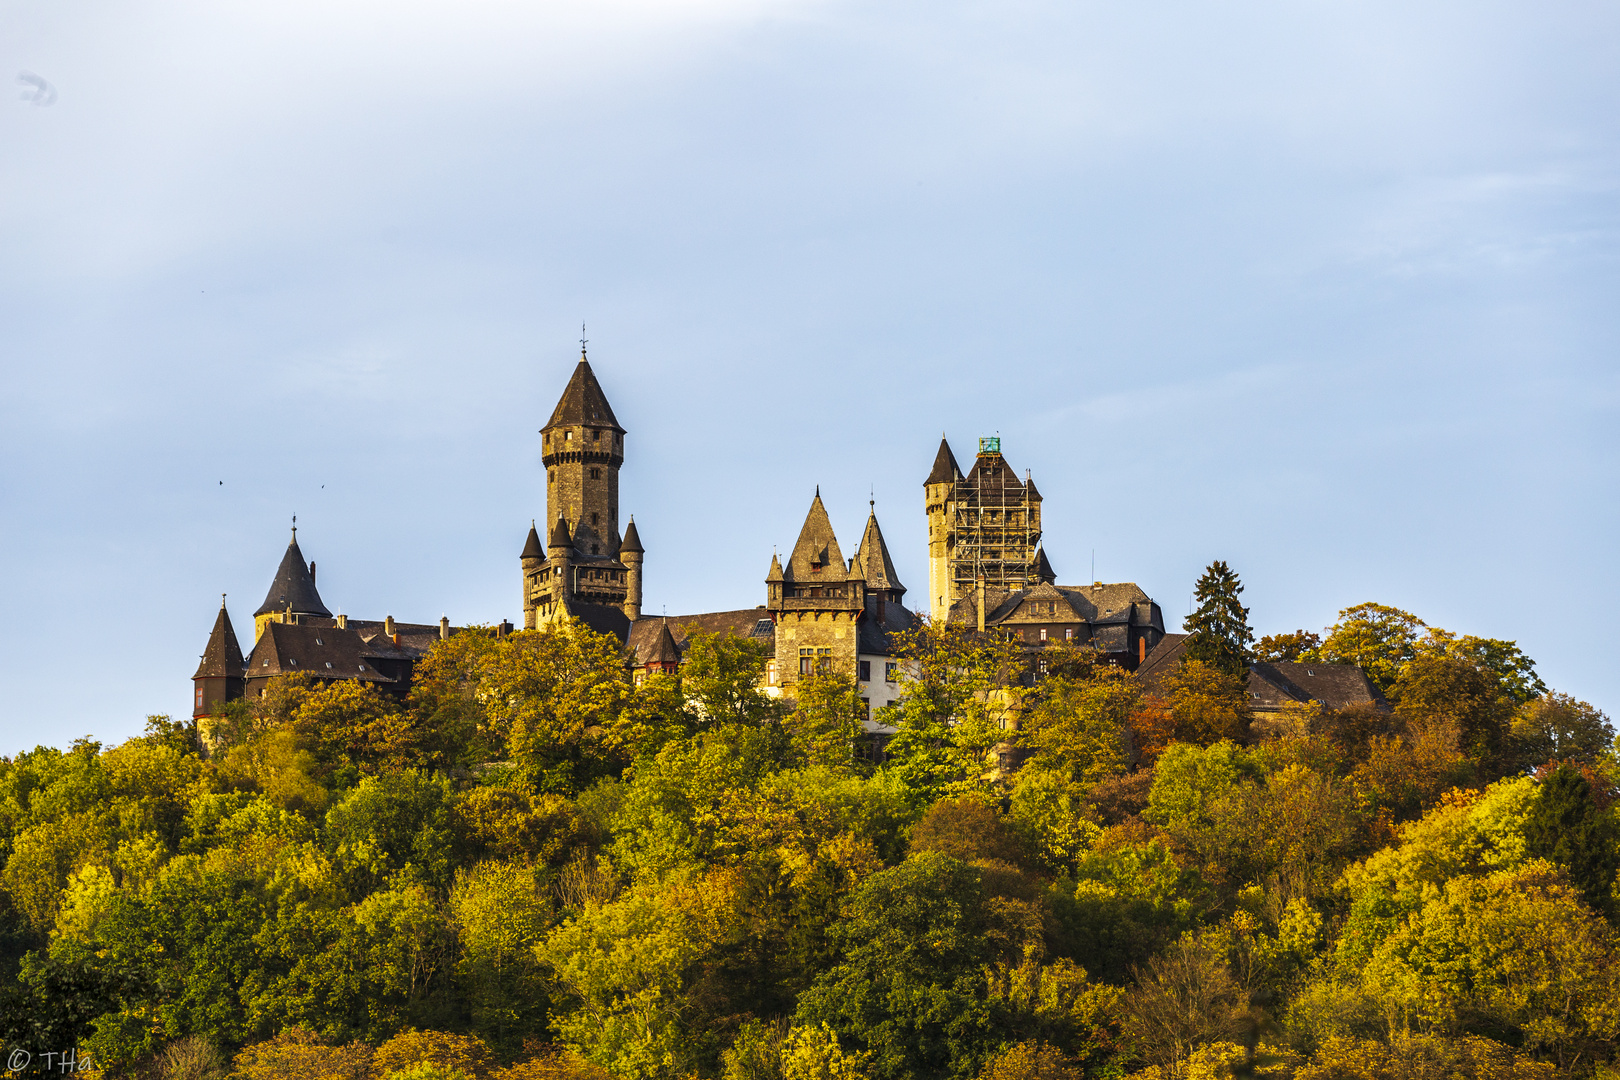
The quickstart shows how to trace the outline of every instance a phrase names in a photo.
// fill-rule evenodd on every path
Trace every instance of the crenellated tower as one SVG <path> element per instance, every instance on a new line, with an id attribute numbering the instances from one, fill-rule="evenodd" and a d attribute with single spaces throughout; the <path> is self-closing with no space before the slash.
<path id="1" fill-rule="evenodd" d="M 624 429 L 620 426 L 582 349 L 582 355 L 542 433 L 542 460 L 546 475 L 547 552 L 540 551 L 539 530 L 532 528 L 522 555 L 524 590 L 524 626 L 531 629 L 567 615 L 570 604 L 588 603 L 621 608 L 632 621 L 640 615 L 642 546 L 633 532 L 620 536 L 619 472 L 624 460 Z"/>

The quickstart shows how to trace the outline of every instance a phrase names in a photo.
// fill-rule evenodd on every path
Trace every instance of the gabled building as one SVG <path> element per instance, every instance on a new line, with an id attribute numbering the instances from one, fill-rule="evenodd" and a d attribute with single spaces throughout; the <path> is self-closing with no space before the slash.
<path id="1" fill-rule="evenodd" d="M 946 438 L 942 438 L 932 469 L 924 483 L 928 536 L 929 583 L 928 610 L 935 621 L 944 621 L 956 603 L 970 595 L 979 583 L 1011 593 L 1052 579 L 1041 554 L 1041 496 L 1029 476 L 1021 480 L 1002 454 L 1000 436 L 979 439 L 979 451 L 971 470 L 964 476 Z"/>

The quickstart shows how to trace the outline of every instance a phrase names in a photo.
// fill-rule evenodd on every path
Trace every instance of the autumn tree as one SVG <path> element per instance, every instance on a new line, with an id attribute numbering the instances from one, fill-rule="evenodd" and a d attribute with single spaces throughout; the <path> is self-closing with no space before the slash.
<path id="1" fill-rule="evenodd" d="M 1252 655 L 1253 634 L 1248 623 L 1249 610 L 1241 605 L 1239 598 L 1244 588 L 1237 574 L 1224 561 L 1216 560 L 1199 578 L 1195 587 L 1196 609 L 1184 622 L 1189 635 L 1186 645 L 1186 657 L 1200 661 L 1226 674 L 1246 681 L 1248 664 Z"/>
<path id="2" fill-rule="evenodd" d="M 1261 637 L 1254 650 L 1254 658 L 1259 661 L 1272 663 L 1291 662 L 1301 662 L 1316 659 L 1323 640 L 1319 635 L 1301 630 L 1292 632 Z"/>
<path id="3" fill-rule="evenodd" d="M 1387 690 L 1395 683 L 1405 665 L 1416 655 L 1420 632 L 1428 627 L 1415 615 L 1394 607 L 1368 602 L 1340 610 L 1338 621 L 1330 628 L 1318 651 L 1322 662 L 1354 665 L 1361 668 L 1378 689 Z"/>

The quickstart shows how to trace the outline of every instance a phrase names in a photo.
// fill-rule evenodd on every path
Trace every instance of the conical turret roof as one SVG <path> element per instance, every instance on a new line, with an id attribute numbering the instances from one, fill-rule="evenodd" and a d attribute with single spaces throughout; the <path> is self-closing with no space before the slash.
<path id="1" fill-rule="evenodd" d="M 574 372 L 544 430 L 560 426 L 605 426 L 623 432 L 615 417 L 602 389 L 587 360 L 582 357 Z"/>
<path id="2" fill-rule="evenodd" d="M 303 556 L 296 539 L 296 527 L 264 602 L 255 612 L 255 616 L 275 612 L 290 611 L 295 614 L 330 617 L 331 613 L 323 604 L 316 589 L 313 575 Z"/>
<path id="3" fill-rule="evenodd" d="M 546 556 L 533 521 L 531 525 L 520 559 L 542 559 Z"/>
<path id="4" fill-rule="evenodd" d="M 639 538 L 639 534 L 632 515 L 628 524 L 619 548 L 619 553 L 644 553 L 644 549 Z"/>
<path id="5" fill-rule="evenodd" d="M 1037 551 L 1035 575 L 1039 581 L 1049 584 L 1055 583 L 1056 575 L 1044 551 L 1043 544 Z"/>
<path id="6" fill-rule="evenodd" d="M 855 568 L 861 571 L 869 590 L 891 590 L 903 594 L 906 589 L 900 582 L 873 510 L 869 515 L 868 522 L 855 558 Z"/>
<path id="7" fill-rule="evenodd" d="M 768 583 L 779 582 L 783 580 L 783 569 L 777 553 L 773 552 L 772 558 L 766 581 Z"/>
<path id="8" fill-rule="evenodd" d="M 818 491 L 810 507 L 807 517 L 784 572 L 784 581 L 807 582 L 817 580 L 843 580 L 846 564 Z M 828 569 L 837 567 L 837 572 L 829 575 Z"/>
<path id="9" fill-rule="evenodd" d="M 961 471 L 946 438 L 943 436 L 931 471 L 925 482 L 925 486 L 937 483 L 951 483 Z"/>
<path id="10" fill-rule="evenodd" d="M 222 604 L 199 666 L 193 678 L 217 677 L 240 678 L 244 676 L 244 659 L 222 598 Z"/>
<path id="11" fill-rule="evenodd" d="M 572 546 L 573 541 L 567 524 L 565 515 L 559 515 L 552 529 L 548 542 L 554 553 L 563 554 Z"/>

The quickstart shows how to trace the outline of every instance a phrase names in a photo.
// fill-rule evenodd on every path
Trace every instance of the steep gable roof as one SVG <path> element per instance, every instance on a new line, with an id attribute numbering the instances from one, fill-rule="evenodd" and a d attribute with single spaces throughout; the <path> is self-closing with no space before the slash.
<path id="1" fill-rule="evenodd" d="M 560 426 L 606 426 L 621 432 L 625 430 L 619 425 L 605 396 L 587 360 L 582 357 L 543 431 Z"/>
<path id="2" fill-rule="evenodd" d="M 844 580 L 846 564 L 818 490 L 784 572 L 784 580 L 790 582 Z M 829 568 L 836 568 L 836 573 L 828 573 Z M 813 564 L 819 568 L 813 570 Z"/>
<path id="3" fill-rule="evenodd" d="M 216 677 L 241 678 L 244 670 L 244 658 L 233 630 L 223 599 L 222 604 L 199 666 L 193 678 Z"/>
<path id="4" fill-rule="evenodd" d="M 1042 545 L 1037 548 L 1037 555 L 1035 571 L 1035 575 L 1039 581 L 1048 584 L 1055 584 L 1056 576 Z"/>
<path id="5" fill-rule="evenodd" d="M 255 612 L 255 616 L 289 610 L 296 614 L 330 616 L 331 612 L 323 604 L 316 589 L 313 575 L 305 561 L 296 539 L 296 528 L 294 528 L 292 538 L 278 568 L 264 602 Z"/>
<path id="6" fill-rule="evenodd" d="M 900 582 L 873 510 L 856 552 L 853 568 L 863 576 L 868 590 L 892 590 L 901 594 L 905 593 L 905 588 Z"/>
<path id="7" fill-rule="evenodd" d="M 943 436 L 931 471 L 924 483 L 928 485 L 952 482 L 961 471 L 946 438 Z"/>

